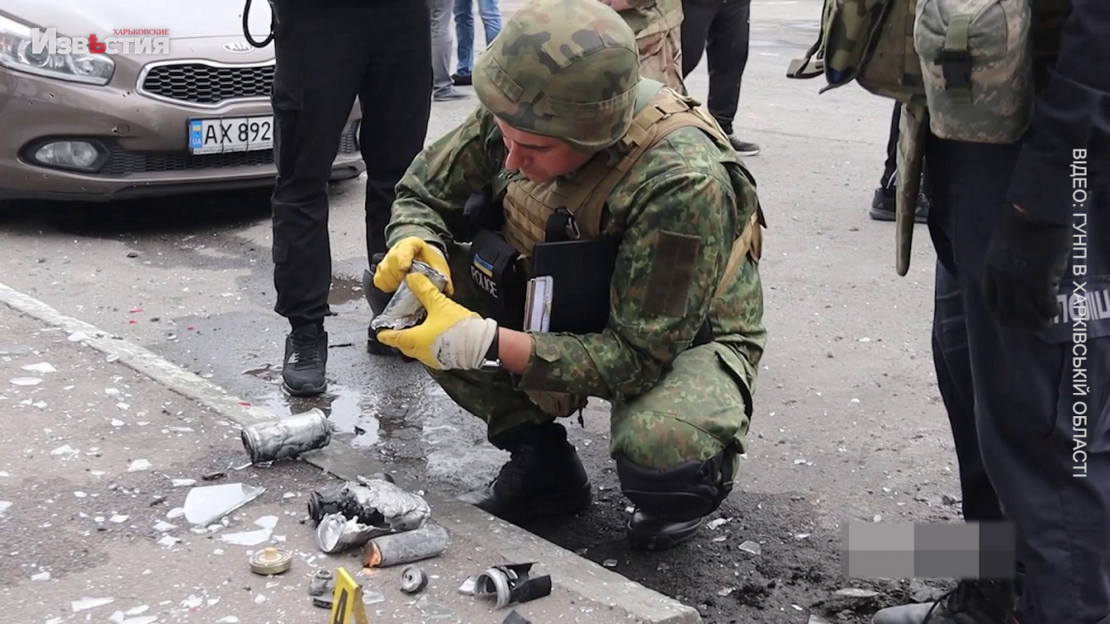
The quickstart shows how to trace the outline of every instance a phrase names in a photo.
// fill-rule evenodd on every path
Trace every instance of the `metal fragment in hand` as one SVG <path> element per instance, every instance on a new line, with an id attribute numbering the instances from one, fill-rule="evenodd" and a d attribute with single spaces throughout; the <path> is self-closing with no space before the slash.
<path id="1" fill-rule="evenodd" d="M 400 285 L 381 314 L 375 317 L 371 322 L 371 328 L 376 331 L 384 329 L 400 330 L 417 325 L 423 321 L 426 315 L 426 310 L 416 295 L 409 289 L 406 281 L 402 281 Z M 426 275 L 439 291 L 443 291 L 446 286 L 447 280 L 445 276 L 429 265 L 420 261 L 413 261 L 409 273 L 416 272 Z"/>

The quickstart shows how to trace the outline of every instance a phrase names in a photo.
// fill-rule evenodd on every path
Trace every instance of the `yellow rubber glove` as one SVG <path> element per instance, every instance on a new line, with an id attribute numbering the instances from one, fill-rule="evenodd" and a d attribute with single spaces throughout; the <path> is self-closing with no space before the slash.
<path id="1" fill-rule="evenodd" d="M 419 273 L 410 273 L 405 278 L 408 286 L 421 302 L 427 311 L 427 318 L 419 325 L 403 330 L 383 330 L 376 335 L 381 343 L 398 349 L 403 353 L 436 370 L 472 370 L 480 368 L 497 334 L 498 326 L 494 320 L 487 319 L 449 299 L 424 275 Z"/>
<path id="2" fill-rule="evenodd" d="M 448 261 L 442 252 L 436 247 L 417 237 L 408 237 L 398 242 L 390 248 L 378 266 L 374 276 L 374 286 L 384 292 L 390 293 L 395 292 L 410 270 L 413 260 L 419 260 L 429 265 L 447 278 L 446 292 L 449 296 L 454 294 L 453 282 Z"/>

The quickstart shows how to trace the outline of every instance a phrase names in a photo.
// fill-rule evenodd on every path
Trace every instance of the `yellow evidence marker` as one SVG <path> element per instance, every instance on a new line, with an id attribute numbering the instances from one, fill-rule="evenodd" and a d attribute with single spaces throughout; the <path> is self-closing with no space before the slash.
<path id="1" fill-rule="evenodd" d="M 329 624 L 369 624 L 362 595 L 362 588 L 344 568 L 339 567 L 336 575 L 332 606 Z"/>

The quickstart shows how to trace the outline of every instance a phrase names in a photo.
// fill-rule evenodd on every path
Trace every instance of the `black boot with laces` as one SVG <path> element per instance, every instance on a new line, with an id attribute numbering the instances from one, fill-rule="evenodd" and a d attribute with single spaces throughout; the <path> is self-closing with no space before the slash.
<path id="1" fill-rule="evenodd" d="M 460 499 L 508 522 L 516 524 L 541 516 L 571 514 L 588 507 L 591 502 L 591 485 L 575 449 L 566 439 L 566 431 L 561 424 L 550 423 L 529 429 L 510 446 L 511 458 L 502 468 L 496 479 L 488 487 L 462 495 Z"/>
<path id="2" fill-rule="evenodd" d="M 286 337 L 285 356 L 282 373 L 284 390 L 293 396 L 310 396 L 320 394 L 326 390 L 327 384 L 325 376 L 328 353 L 328 336 L 321 324 L 310 323 L 299 327 Z"/>
<path id="3" fill-rule="evenodd" d="M 954 588 L 932 603 L 923 603 L 888 607 L 873 615 L 872 624 L 1010 624 L 1012 610 L 1014 603 L 1013 584 L 1005 581 L 979 580 L 962 580 Z"/>

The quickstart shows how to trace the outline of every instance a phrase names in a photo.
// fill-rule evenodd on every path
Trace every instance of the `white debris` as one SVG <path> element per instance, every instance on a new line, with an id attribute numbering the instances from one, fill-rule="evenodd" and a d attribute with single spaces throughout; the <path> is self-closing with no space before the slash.
<path id="1" fill-rule="evenodd" d="M 243 546 L 254 546 L 259 545 L 267 541 L 271 535 L 271 529 L 262 529 L 258 530 L 234 533 L 229 533 L 221 535 L 221 541 L 231 544 Z"/>
<path id="2" fill-rule="evenodd" d="M 113 418 L 111 421 L 111 426 L 116 427 L 120 427 L 125 425 L 125 422 L 121 420 Z"/>
<path id="3" fill-rule="evenodd" d="M 0 477 L 4 477 L 5 478 L 10 477 L 10 473 L 9 473 L 6 471 L 0 471 Z"/>
<path id="4" fill-rule="evenodd" d="M 118 389 L 114 388 L 106 388 L 105 390 L 105 394 L 109 396 L 117 396 L 121 393 Z"/>
<path id="5" fill-rule="evenodd" d="M 184 516 L 186 510 L 182 507 L 177 507 L 170 510 L 167 514 L 167 519 L 175 519 L 179 517 Z"/>
<path id="6" fill-rule="evenodd" d="M 153 527 L 156 531 L 163 532 L 172 530 L 177 528 L 177 526 L 173 524 L 162 521 L 160 521 Z"/>
<path id="7" fill-rule="evenodd" d="M 109 521 L 113 523 L 121 523 L 125 522 L 129 519 L 129 515 L 117 515 L 113 515 L 109 520 Z"/>
<path id="8" fill-rule="evenodd" d="M 120 358 L 119 354 L 113 353 L 114 354 L 109 354 L 105 359 L 106 362 L 114 362 L 119 360 Z"/>
<path id="9" fill-rule="evenodd" d="M 191 595 L 185 600 L 181 602 L 181 607 L 185 609 L 193 609 L 199 607 L 203 604 L 204 600 L 203 598 Z"/>
<path id="10" fill-rule="evenodd" d="M 283 495 L 283 499 L 288 499 L 297 497 L 297 493 L 295 492 L 285 492 Z"/>
<path id="11" fill-rule="evenodd" d="M 850 403 L 856 404 L 860 403 L 860 400 L 857 398 L 852 398 L 850 401 Z"/>
<path id="12" fill-rule="evenodd" d="M 39 384 L 43 381 L 41 378 L 33 377 L 18 377 L 10 380 L 13 385 L 20 386 L 34 386 Z"/>
<path id="13" fill-rule="evenodd" d="M 711 521 L 706 524 L 706 527 L 711 530 L 715 530 L 724 524 L 730 521 L 733 518 L 719 518 Z"/>
<path id="14" fill-rule="evenodd" d="M 761 547 L 758 543 L 751 541 L 745 541 L 738 547 L 742 550 L 751 554 L 756 555 L 761 555 Z"/>
<path id="15" fill-rule="evenodd" d="M 21 367 L 22 370 L 43 374 L 47 373 L 58 372 L 51 364 L 44 362 L 27 365 Z"/>
<path id="16" fill-rule="evenodd" d="M 89 495 L 88 494 L 82 491 L 75 491 L 74 493 L 75 497 L 80 498 L 85 498 Z"/>
<path id="17" fill-rule="evenodd" d="M 41 572 L 31 576 L 31 581 L 45 581 L 50 580 L 51 576 L 50 572 Z"/>
<path id="18" fill-rule="evenodd" d="M 255 598 L 254 600 L 255 604 L 261 604 L 265 602 L 266 601 L 266 597 L 262 594 L 258 594 Z"/>
<path id="19" fill-rule="evenodd" d="M 835 595 L 853 598 L 872 598 L 876 597 L 880 594 L 873 590 L 857 588 L 847 588 L 835 591 Z"/>
<path id="20" fill-rule="evenodd" d="M 235 616 L 227 616 L 217 621 L 217 624 L 237 624 L 241 621 Z"/>
<path id="21" fill-rule="evenodd" d="M 173 479 L 171 482 L 173 487 L 188 487 L 194 485 L 197 481 L 194 479 Z"/>
<path id="22" fill-rule="evenodd" d="M 92 476 L 99 477 L 108 474 L 104 471 L 98 470 L 91 470 L 90 473 Z"/>
<path id="23" fill-rule="evenodd" d="M 881 522 L 882 518 L 882 516 L 878 514 L 877 514 L 873 516 L 873 523 L 877 523 Z"/>
<path id="24" fill-rule="evenodd" d="M 72 342 L 80 342 L 85 340 L 89 340 L 90 336 L 84 332 L 79 332 L 72 333 L 68 336 L 68 340 Z"/>
<path id="25" fill-rule="evenodd" d="M 121 402 L 116 405 L 120 410 L 126 410 L 130 408 L 130 405 L 126 403 Z"/>
<path id="26" fill-rule="evenodd" d="M 13 503 L 9 501 L 0 501 L 0 516 L 3 516 L 7 510 L 13 506 Z"/>
<path id="27" fill-rule="evenodd" d="M 66 454 L 70 455 L 77 454 L 80 452 L 78 450 L 74 449 L 67 444 L 57 448 L 51 451 L 51 455 L 61 455 Z"/>
<path id="28" fill-rule="evenodd" d="M 795 465 L 802 465 L 807 463 L 807 459 L 797 459 L 793 461 Z"/>
<path id="29" fill-rule="evenodd" d="M 133 472 L 144 471 L 149 469 L 153 466 L 148 460 L 144 459 L 139 459 L 133 461 L 129 467 L 127 472 Z"/>
<path id="30" fill-rule="evenodd" d="M 71 611 L 75 613 L 80 611 L 94 608 L 112 603 L 115 598 L 91 598 L 85 597 L 78 601 L 71 602 Z"/>
<path id="31" fill-rule="evenodd" d="M 156 542 L 163 547 L 171 547 L 175 545 L 180 540 L 177 538 L 167 535 Z"/>

